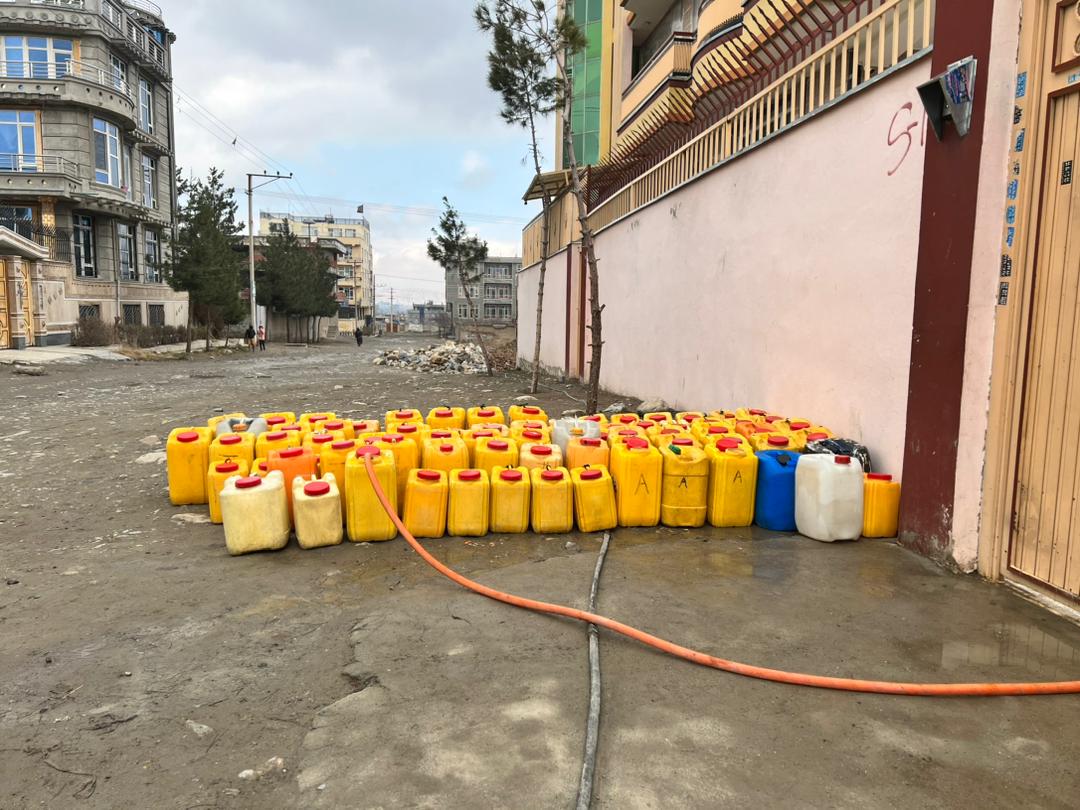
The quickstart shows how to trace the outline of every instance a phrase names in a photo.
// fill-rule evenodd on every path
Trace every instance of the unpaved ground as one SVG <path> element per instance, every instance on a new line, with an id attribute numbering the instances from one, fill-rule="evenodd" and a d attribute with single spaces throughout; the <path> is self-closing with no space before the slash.
<path id="1" fill-rule="evenodd" d="M 248 807 L 293 805 L 296 752 L 316 710 L 358 688 L 341 670 L 351 660 L 350 629 L 371 605 L 428 577 L 425 569 L 401 542 L 377 547 L 347 545 L 318 554 L 302 553 L 294 546 L 282 553 L 232 560 L 225 554 L 220 528 L 199 523 L 204 509 L 170 507 L 164 489 L 163 440 L 172 428 L 203 419 L 216 410 L 331 409 L 343 414 L 380 414 L 395 406 L 433 407 L 444 402 L 505 402 L 523 393 L 523 377 L 426 376 L 369 364 L 376 351 L 409 338 L 303 350 L 277 348 L 257 357 L 49 366 L 46 378 L 18 377 L 0 367 L 0 401 L 5 417 L 0 443 L 0 693 L 0 807 Z M 461 548 L 456 564 L 484 568 L 566 552 L 561 543 L 505 543 Z M 291 775 L 279 780 L 238 781 L 237 773 L 283 755 Z M 549 392 L 543 402 L 561 411 L 576 404 L 564 394 Z"/>
<path id="2" fill-rule="evenodd" d="M 46 378 L 15 377 L 0 367 L 0 639 L 0 808 L 567 807 L 578 775 L 587 678 L 583 627 L 523 613 L 470 595 L 434 576 L 401 542 L 228 558 L 219 529 L 201 522 L 203 509 L 169 507 L 159 453 L 168 430 L 216 410 L 329 409 L 359 417 L 402 406 L 508 401 L 523 392 L 524 378 L 426 376 L 369 365 L 384 341 L 368 341 L 362 351 L 345 343 L 312 350 L 272 350 L 266 356 L 49 367 Z M 604 634 L 601 644 L 605 688 L 596 806 L 601 808 L 736 807 L 1073 807 L 1080 778 L 1080 698 L 933 701 L 845 695 L 764 684 L 689 666 Z M 937 681 L 1064 679 L 1080 674 L 1080 629 L 986 582 L 950 575 L 889 543 L 823 544 L 749 530 L 661 531 L 617 532 L 601 588 L 600 611 L 703 649 L 756 663 L 838 675 Z M 596 537 L 525 537 L 433 541 L 430 548 L 451 565 L 497 587 L 583 606 L 598 544 Z M 555 413 L 575 405 L 576 389 L 554 384 L 540 402 Z M 286 772 L 248 781 L 237 774 L 282 757 Z"/>

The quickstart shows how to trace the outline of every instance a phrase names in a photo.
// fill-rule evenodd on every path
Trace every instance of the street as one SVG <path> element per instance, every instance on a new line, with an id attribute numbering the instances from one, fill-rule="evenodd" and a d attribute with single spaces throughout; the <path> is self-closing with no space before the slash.
<path id="1" fill-rule="evenodd" d="M 379 349 L 425 343 L 400 337 L 290 349 L 273 345 L 266 355 L 49 365 L 44 377 L 15 376 L 1 367 L 0 401 L 7 415 L 0 441 L 0 683 L 3 687 L 0 807 L 564 807 L 572 802 L 580 768 L 587 694 L 586 628 L 524 612 L 468 594 L 429 569 L 403 542 L 278 552 L 230 559 L 219 527 L 205 523 L 205 508 L 170 507 L 164 487 L 163 441 L 172 427 L 202 422 L 216 412 L 330 409 L 347 416 L 378 416 L 392 407 L 512 402 L 528 385 L 522 373 L 488 377 L 428 375 L 370 364 Z M 791 805 L 848 807 L 1001 806 L 1071 807 L 1079 774 L 1080 737 L 1059 731 L 1080 724 L 1080 703 L 1073 697 L 929 700 L 822 692 L 753 681 L 689 665 L 602 633 L 603 708 L 595 806 L 633 808 Z M 737 660 L 824 674 L 925 681 L 1066 679 L 1080 673 L 1080 628 L 984 580 L 953 575 L 885 540 L 829 546 L 755 530 L 660 530 L 616 531 L 600 589 L 599 611 L 679 642 Z M 524 536 L 431 540 L 425 545 L 450 566 L 503 590 L 584 607 L 600 538 Z M 580 386 L 548 382 L 539 402 L 554 415 L 578 406 Z"/>

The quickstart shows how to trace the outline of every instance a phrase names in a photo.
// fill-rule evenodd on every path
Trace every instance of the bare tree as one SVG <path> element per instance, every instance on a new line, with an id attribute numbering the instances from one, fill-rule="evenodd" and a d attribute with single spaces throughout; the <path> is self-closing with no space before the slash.
<path id="1" fill-rule="evenodd" d="M 446 271 L 456 273 L 466 297 L 473 325 L 473 333 L 483 355 L 489 376 L 493 376 L 493 365 L 485 337 L 479 328 L 478 319 L 479 314 L 471 295 L 470 286 L 483 276 L 474 273 L 488 255 L 488 244 L 474 235 L 470 235 L 458 211 L 452 207 L 448 199 L 443 197 L 444 211 L 440 218 L 438 229 L 432 229 L 433 238 L 428 240 L 427 247 L 428 256 Z"/>

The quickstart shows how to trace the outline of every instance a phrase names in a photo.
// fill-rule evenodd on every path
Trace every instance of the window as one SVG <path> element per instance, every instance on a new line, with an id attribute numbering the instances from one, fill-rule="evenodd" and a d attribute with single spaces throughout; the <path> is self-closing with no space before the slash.
<path id="1" fill-rule="evenodd" d="M 161 263 L 161 246 L 158 232 L 148 229 L 144 229 L 144 272 L 145 280 L 149 283 L 158 283 L 162 282 Z"/>
<path id="2" fill-rule="evenodd" d="M 281 233 L 285 233 L 287 229 L 284 223 L 280 222 L 269 222 L 269 233 L 274 234 Z"/>
<path id="3" fill-rule="evenodd" d="M 147 304 L 148 325 L 156 327 L 161 327 L 165 326 L 165 306 L 162 304 Z"/>
<path id="4" fill-rule="evenodd" d="M 73 40 L 48 37 L 3 36 L 4 60 L 0 65 L 0 73 L 5 76 L 15 78 L 39 78 L 46 79 L 61 78 L 69 74 L 73 53 Z"/>
<path id="5" fill-rule="evenodd" d="M 123 158 L 123 188 L 126 194 L 128 200 L 134 202 L 134 180 L 132 170 L 133 151 L 131 147 L 124 149 Z"/>
<path id="6" fill-rule="evenodd" d="M 79 319 L 95 319 L 100 320 L 101 316 L 101 308 L 99 304 L 79 304 Z"/>
<path id="7" fill-rule="evenodd" d="M 463 304 L 459 304 L 457 310 L 458 308 L 458 318 L 469 318 L 469 310 L 467 305 Z"/>
<path id="8" fill-rule="evenodd" d="M 346 238 L 356 238 L 357 234 L 356 229 L 346 229 L 344 233 Z"/>
<path id="9" fill-rule="evenodd" d="M 100 119 L 93 119 L 95 166 L 95 178 L 97 182 L 113 186 L 117 188 L 121 188 L 120 154 L 121 146 L 119 131 L 116 125 Z"/>
<path id="10" fill-rule="evenodd" d="M 134 326 L 141 325 L 142 319 L 141 304 L 123 304 L 123 324 L 130 326 Z"/>
<path id="11" fill-rule="evenodd" d="M 151 83 L 145 79 L 139 79 L 139 121 L 141 129 L 148 133 L 154 133 L 154 95 Z"/>
<path id="12" fill-rule="evenodd" d="M 88 215 L 74 214 L 73 219 L 74 253 L 76 277 L 97 278 L 97 272 L 95 264 L 95 246 L 94 219 Z"/>
<path id="13" fill-rule="evenodd" d="M 127 64 L 115 55 L 110 55 L 110 71 L 112 76 L 114 87 L 118 90 L 126 92 L 127 86 Z"/>
<path id="14" fill-rule="evenodd" d="M 152 208 L 157 208 L 157 191 L 158 185 L 157 164 L 156 160 L 146 155 L 142 155 L 142 162 L 143 186 L 143 202 L 144 206 Z"/>
<path id="15" fill-rule="evenodd" d="M 138 276 L 134 238 L 134 226 L 124 223 L 117 223 L 117 245 L 119 257 L 119 267 L 120 279 L 126 281 L 138 281 Z"/>
<path id="16" fill-rule="evenodd" d="M 37 120 L 36 113 L 31 111 L 0 110 L 0 171 L 33 172 L 37 170 Z"/>
<path id="17" fill-rule="evenodd" d="M 328 233 L 330 238 L 340 238 L 342 235 L 342 230 L 337 228 L 329 228 Z"/>

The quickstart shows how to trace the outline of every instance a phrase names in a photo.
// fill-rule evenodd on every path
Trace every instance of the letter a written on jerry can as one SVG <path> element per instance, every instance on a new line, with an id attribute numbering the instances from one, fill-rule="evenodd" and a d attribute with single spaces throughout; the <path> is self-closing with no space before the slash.
<path id="1" fill-rule="evenodd" d="M 640 494 L 643 489 L 645 494 L 649 494 L 649 490 L 647 482 L 643 473 L 639 479 L 638 485 L 635 491 L 635 494 Z"/>
<path id="2" fill-rule="evenodd" d="M 678 486 L 679 489 L 688 489 L 689 485 L 686 477 L 682 477 L 682 478 Z"/>

